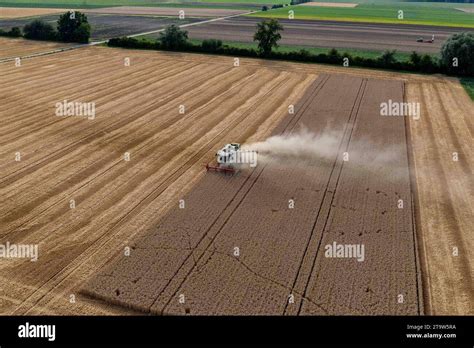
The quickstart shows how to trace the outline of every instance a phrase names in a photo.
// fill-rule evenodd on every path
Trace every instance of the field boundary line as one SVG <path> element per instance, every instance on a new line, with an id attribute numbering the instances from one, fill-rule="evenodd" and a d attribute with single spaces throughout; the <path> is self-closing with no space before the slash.
<path id="1" fill-rule="evenodd" d="M 423 295 L 425 298 L 424 304 L 425 306 L 425 310 L 429 311 L 426 314 L 434 315 L 435 313 L 433 310 L 433 295 L 432 290 L 430 270 L 428 266 L 429 264 L 427 257 L 428 254 L 426 248 L 426 244 L 423 235 L 423 229 L 421 224 L 418 232 L 423 248 L 423 264 L 421 264 L 425 266 L 425 271 L 422 273 L 424 281 Z M 423 104 L 427 110 L 427 105 L 426 98 L 423 91 L 423 86 L 420 82 L 418 85 L 417 83 L 418 91 L 421 99 L 420 101 L 422 106 Z M 429 132 L 428 136 L 429 136 L 435 150 L 433 132 Z M 428 122 L 429 127 L 432 127 L 431 122 Z M 414 168 L 416 171 L 416 164 Z M 421 215 L 420 217 L 420 224 L 421 222 Z M 438 152 L 436 148 L 435 152 Z"/>
<path id="2" fill-rule="evenodd" d="M 418 302 L 417 306 L 419 315 L 432 314 L 429 301 L 430 295 L 426 295 L 424 283 L 428 281 L 423 277 L 423 268 L 427 270 L 424 257 L 420 257 L 420 253 L 424 252 L 420 250 L 420 245 L 423 245 L 423 240 L 420 240 L 421 236 L 417 228 L 417 227 L 421 228 L 421 222 L 419 200 L 419 194 L 416 179 L 416 170 L 410 126 L 410 121 L 408 117 L 405 117 L 404 124 L 406 142 L 408 169 L 409 173 L 412 211 L 412 227 L 414 250 L 416 275 L 416 286 Z M 403 103 L 407 102 L 406 87 L 405 83 L 402 83 L 403 93 Z M 430 292 L 430 287 L 426 285 L 426 291 Z"/>
<path id="3" fill-rule="evenodd" d="M 27 59 L 32 58 L 49 55 L 68 51 L 89 46 L 88 44 L 79 44 L 81 45 L 77 45 L 69 47 L 65 47 L 37 53 L 34 53 L 22 56 L 16 56 L 12 57 L 0 58 L 0 63 L 3 63 L 13 61 L 18 58 L 23 59 Z"/>

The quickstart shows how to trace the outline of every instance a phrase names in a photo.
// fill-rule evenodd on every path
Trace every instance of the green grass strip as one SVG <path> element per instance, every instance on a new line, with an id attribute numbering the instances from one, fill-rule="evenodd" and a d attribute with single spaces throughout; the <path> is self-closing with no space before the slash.
<path id="1" fill-rule="evenodd" d="M 463 78 L 459 80 L 466 91 L 473 101 L 474 101 L 474 78 Z"/>
<path id="2" fill-rule="evenodd" d="M 332 48 L 318 47 L 312 47 L 292 45 L 280 45 L 275 51 L 284 53 L 288 52 L 297 51 L 304 49 L 313 54 L 325 54 L 329 52 Z M 367 50 L 346 48 L 342 48 L 334 47 L 342 54 L 347 53 L 352 56 L 356 56 L 366 58 L 371 58 L 375 59 L 382 55 L 383 51 L 375 50 Z M 223 41 L 223 44 L 231 47 L 242 48 L 250 48 L 257 49 L 257 43 L 249 43 L 233 41 Z M 395 52 L 395 57 L 399 62 L 409 61 L 410 53 L 406 52 Z M 189 41 L 195 44 L 200 44 L 204 40 L 198 39 L 190 39 Z M 433 54 L 432 57 L 437 57 L 437 55 Z"/>
<path id="3" fill-rule="evenodd" d="M 343 21 L 396 24 L 412 24 L 457 27 L 474 28 L 474 14 L 463 12 L 451 7 L 430 6 L 426 4 L 394 3 L 388 4 L 362 4 L 354 8 L 343 8 L 313 7 L 300 5 L 281 8 L 257 13 L 250 15 L 255 17 L 289 19 L 289 11 L 294 11 L 294 19 L 309 20 L 324 20 Z M 403 11 L 403 19 L 398 18 L 399 10 Z M 457 4 L 461 7 L 466 6 L 465 4 Z"/>

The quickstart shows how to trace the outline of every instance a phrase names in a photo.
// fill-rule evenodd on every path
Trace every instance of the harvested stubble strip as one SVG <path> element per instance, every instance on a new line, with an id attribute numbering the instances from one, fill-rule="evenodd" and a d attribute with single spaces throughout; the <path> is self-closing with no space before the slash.
<path id="1" fill-rule="evenodd" d="M 145 103 L 136 97 L 150 91 L 161 92 L 165 96 L 158 101 L 166 105 L 174 100 L 174 96 L 169 93 L 165 94 L 177 76 L 182 78 L 179 73 L 173 75 L 169 73 L 157 81 L 156 76 L 144 81 L 148 84 L 137 83 L 131 87 L 129 81 L 118 82 L 111 87 L 106 83 L 104 88 L 97 88 L 97 83 L 89 89 L 87 97 L 68 91 L 55 90 L 43 101 L 35 111 L 34 115 L 38 115 L 40 135 L 31 131 L 24 136 L 14 139 L 1 148 L 0 155 L 2 159 L 15 149 L 21 148 L 24 157 L 21 163 L 7 162 L 2 173 L 2 180 L 12 174 L 17 176 L 21 172 L 28 171 L 32 163 L 43 162 L 46 157 L 61 153 L 71 153 L 70 147 L 76 149 L 82 144 L 95 144 L 104 133 L 110 138 L 125 125 L 135 125 L 149 115 L 143 112 L 146 106 L 153 111 L 158 109 L 156 100 Z M 54 115 L 54 106 L 57 100 L 93 100 L 97 105 L 97 112 L 98 116 L 92 123 L 78 117 L 59 117 Z M 16 123 L 6 129 L 12 133 L 16 132 Z M 117 104 L 120 105 L 123 117 L 117 117 Z M 129 78 L 141 79 L 144 77 L 130 74 Z M 17 114 L 18 106 L 9 113 Z M 131 96 L 135 98 L 133 102 L 128 101 Z M 67 138 L 68 144 L 64 143 L 63 138 Z M 189 70 L 186 74 L 193 76 Z M 132 135 L 129 129 L 127 136 Z M 90 75 L 92 70 L 84 74 Z M 137 92 L 138 86 L 143 87 Z M 76 85 L 73 90 L 78 90 Z M 50 117 L 44 117 L 45 113 Z M 177 81 L 175 86 L 179 86 Z M 179 66 L 176 70 L 180 70 Z"/>
<path id="2" fill-rule="evenodd" d="M 408 165 L 404 117 L 380 117 L 380 104 L 391 99 L 395 102 L 403 101 L 403 85 L 399 82 L 384 82 L 371 80 L 368 84 L 361 106 L 348 150 L 350 161 L 344 162 L 340 178 L 336 187 L 334 200 L 331 204 L 315 263 L 309 282 L 302 291 L 308 300 L 304 299 L 299 314 L 341 314 L 414 315 L 422 313 L 422 301 L 420 297 L 419 271 L 417 263 L 412 216 L 412 201 Z M 345 245 L 363 244 L 365 251 L 364 261 L 360 262 L 353 258 L 326 258 L 325 247 L 334 243 Z M 399 199 L 403 199 L 403 209 L 399 208 Z M 317 306 L 309 300 L 320 304 L 323 308 Z"/>
<path id="3" fill-rule="evenodd" d="M 144 85 L 140 92 L 163 92 L 162 97 L 149 103 L 144 103 L 139 100 L 135 102 L 126 102 L 132 91 L 124 88 L 117 94 L 108 95 L 113 98 L 112 102 L 106 101 L 106 96 L 102 97 L 102 90 L 99 95 L 93 94 L 92 100 L 99 100 L 98 112 L 100 116 L 93 122 L 85 122 L 76 118 L 60 118 L 53 115 L 49 118 L 59 119 L 60 123 L 40 129 L 45 131 L 40 140 L 20 138 L 13 141 L 13 149 L 21 148 L 25 158 L 22 163 L 27 171 L 33 160 L 40 161 L 61 152 L 71 152 L 67 147 L 73 148 L 79 152 L 78 144 L 85 143 L 99 148 L 96 152 L 105 151 L 99 158 L 105 158 L 108 150 L 103 150 L 103 143 L 114 143 L 115 153 L 108 155 L 117 158 L 121 146 L 124 151 L 137 151 L 132 146 L 138 138 L 141 142 L 152 141 L 158 132 L 176 123 L 183 124 L 183 118 L 176 112 L 175 101 L 177 93 L 166 93 L 170 86 L 179 87 L 182 81 L 174 82 L 170 75 L 163 79 L 153 82 L 145 80 L 148 85 Z M 210 79 L 203 74 L 210 70 L 201 68 L 201 72 L 189 86 L 196 90 L 179 90 L 181 97 L 185 96 L 191 101 L 187 104 L 188 108 L 198 108 L 206 101 L 193 99 L 201 90 L 195 87 L 206 88 L 218 95 L 225 91 L 241 77 L 246 76 L 245 72 L 241 74 L 224 74 L 220 76 L 233 77 L 224 86 L 216 84 L 214 79 Z M 10 165 L 15 175 L 21 174 L 13 161 Z M 54 145 L 40 147 L 46 138 Z M 60 140 L 66 136 L 69 143 L 65 145 Z M 4 155 L 9 155 L 7 151 L 0 151 L 0 158 Z M 121 114 L 115 110 L 118 103 L 121 107 Z M 194 76 L 192 71 L 186 71 L 188 76 Z M 127 126 L 127 131 L 122 133 L 123 126 Z M 38 148 L 44 150 L 36 154 L 35 152 Z M 36 179 L 40 182 L 42 178 L 36 175 Z M 64 98 L 64 95 L 58 95 L 57 99 Z M 55 167 L 58 171 L 59 164 L 55 162 Z M 8 174 L 7 167 L 2 175 Z M 214 85 L 209 84 L 206 80 L 214 82 Z M 178 74 L 182 79 L 186 74 Z M 214 67 L 214 71 L 222 72 Z M 60 126 L 64 123 L 68 126 Z M 159 115 L 160 119 L 155 118 Z"/>
<path id="4" fill-rule="evenodd" d="M 146 159 L 134 163 L 142 164 L 146 161 L 151 164 L 142 168 L 138 165 L 133 165 L 133 169 L 126 170 L 130 166 L 118 165 L 105 176 L 87 187 L 89 194 L 82 193 L 82 204 L 73 210 L 76 214 L 81 211 L 79 215 L 84 217 L 84 220 L 69 218 L 61 228 L 48 229 L 49 235 L 43 239 L 45 243 L 51 238 L 51 234 L 62 232 L 67 228 L 74 231 L 81 228 L 86 224 L 91 224 L 87 217 L 102 212 L 112 207 L 118 212 L 114 220 L 109 220 L 94 229 L 97 233 L 121 220 L 124 215 L 129 216 L 129 210 L 120 209 L 117 203 L 122 201 L 123 197 L 137 196 L 152 199 L 153 195 L 144 194 L 138 187 L 146 182 L 150 183 L 146 187 L 147 191 L 166 186 L 159 180 L 163 165 L 167 165 L 167 159 L 171 160 L 173 156 L 177 157 L 176 150 L 180 146 L 187 151 L 191 152 L 197 150 L 202 151 L 202 142 L 206 143 L 213 134 L 223 127 L 230 127 L 240 120 L 240 109 L 238 105 L 246 100 L 257 99 L 261 96 L 257 86 L 247 87 L 245 91 L 237 90 L 232 91 L 231 97 L 220 103 L 223 108 L 227 107 L 235 112 L 228 114 L 222 114 L 219 110 L 214 108 L 212 104 L 207 106 L 213 110 L 203 108 L 196 111 L 196 116 L 206 114 L 208 119 L 198 117 L 199 120 L 190 121 L 194 112 L 190 112 L 185 122 L 192 122 L 195 127 L 201 131 L 207 131 L 209 127 L 214 128 L 204 136 L 199 136 L 189 126 L 178 135 L 168 135 L 168 144 L 171 148 L 160 156 L 159 160 L 147 156 L 154 153 L 153 149 L 156 145 L 153 141 L 148 148 L 152 150 L 141 153 Z M 185 157 L 178 170 L 174 171 L 167 170 L 163 171 L 173 178 L 179 175 L 191 165 L 190 158 L 196 162 L 199 157 Z M 66 254 L 61 257 L 54 255 L 46 272 L 54 273 L 54 269 L 51 265 L 59 266 L 60 262 L 65 262 L 72 254 Z M 283 81 L 285 76 L 280 74 L 276 81 L 268 82 L 273 73 L 268 76 L 260 78 L 269 83 L 265 87 L 270 87 Z M 105 198 L 98 200 L 93 198 L 93 193 L 97 193 Z M 219 95 L 223 100 L 230 95 Z M 226 121 L 220 120 L 221 117 L 229 117 Z M 158 127 L 161 123 L 157 120 L 154 124 Z M 99 223 L 98 221 L 93 221 L 92 224 Z M 44 255 L 43 260 L 48 259 Z M 264 92 L 264 88 L 259 88 Z M 129 144 L 126 148 L 131 148 Z M 118 175 L 118 171 L 120 175 L 120 181 Z M 67 215 L 63 213 L 62 217 Z M 156 181 L 160 182 L 159 186 Z"/>
<path id="5" fill-rule="evenodd" d="M 65 193 L 65 197 L 69 197 L 67 192 L 76 186 L 72 184 L 83 185 L 83 180 L 89 176 L 81 173 L 91 173 L 92 169 L 87 165 L 90 161 L 91 164 L 97 161 L 104 167 L 108 164 L 115 162 L 120 162 L 121 155 L 119 151 L 110 152 L 110 149 L 104 149 L 99 145 L 107 141 L 105 140 L 90 141 L 89 145 L 95 145 L 98 149 L 94 152 L 94 156 L 90 155 L 85 162 L 80 156 L 81 148 L 68 152 L 71 154 L 76 154 L 76 156 L 66 157 L 61 157 L 61 161 L 52 162 L 37 171 L 35 179 L 42 187 L 38 189 L 41 193 L 37 199 L 32 200 L 32 189 L 19 190 L 22 194 L 16 193 L 11 202 L 6 202 L 3 206 L 2 216 L 0 221 L 3 221 L 4 227 L 10 227 L 10 230 L 15 231 L 14 225 L 10 226 L 8 224 L 12 219 L 14 215 L 3 217 L 10 210 L 6 208 L 13 205 L 25 207 L 29 210 L 44 209 L 45 200 L 57 199 L 57 195 Z M 131 145 L 137 139 L 144 143 L 151 143 L 155 146 L 166 144 L 171 144 L 170 140 L 162 135 L 159 143 L 149 138 L 157 135 L 162 128 L 167 127 L 182 119 L 176 112 L 176 115 L 170 112 L 169 115 L 171 120 L 165 119 L 164 117 L 147 124 L 147 132 L 137 128 L 136 135 L 133 131 L 132 125 L 136 124 L 138 117 L 133 114 L 128 114 L 127 122 L 121 122 L 126 124 L 128 133 L 124 135 L 116 132 L 110 134 L 112 135 L 121 134 L 120 140 L 121 140 L 120 146 L 124 147 L 123 151 L 132 150 L 136 159 L 141 156 L 138 152 L 138 148 L 132 148 Z M 20 214 L 18 218 L 14 220 L 14 224 L 22 223 L 24 218 L 29 216 L 16 210 L 12 210 L 11 214 Z M 79 171 L 71 165 L 71 161 L 81 161 L 84 170 Z M 115 176 L 134 166 L 130 165 L 123 168 L 117 168 L 114 172 Z M 148 120 L 153 119 L 153 114 L 156 110 L 158 112 L 162 109 L 158 107 L 146 116 Z M 149 151 L 143 151 L 145 159 L 149 155 L 156 152 L 149 149 Z M 96 192 L 101 188 L 103 188 L 102 184 L 97 183 L 98 188 L 90 188 L 92 192 Z M 48 167 L 53 167 L 57 172 L 54 178 L 50 177 L 54 170 L 48 170 Z M 52 187 L 45 192 L 45 183 L 50 183 Z M 92 168 L 96 171 L 101 168 L 95 164 Z M 155 159 L 149 159 L 150 164 L 157 163 Z M 45 220 L 49 220 L 52 216 L 42 216 Z M 51 196 L 51 190 L 55 190 L 56 195 Z M 141 115 L 145 114 L 138 109 L 136 111 Z M 117 142 L 109 141 L 109 143 L 114 143 L 117 148 Z M 32 178 L 29 176 L 25 176 L 21 179 Z M 164 154 L 162 152 L 160 160 L 164 158 Z M 140 173 L 134 175 L 143 175 L 143 169 Z M 77 193 L 75 199 L 79 199 Z M 20 196 L 24 196 L 21 202 Z M 60 209 L 58 215 L 62 214 Z M 67 178 L 67 180 L 63 179 L 63 176 Z M 194 105 L 190 102 L 189 106 Z M 188 136 L 188 140 L 192 139 Z M 22 183 L 22 179 L 18 183 Z M 136 183 L 140 183 L 139 179 Z M 116 189 L 114 193 L 118 193 Z M 28 182 L 27 185 L 32 184 Z"/>
<path id="6" fill-rule="evenodd" d="M 407 90 L 408 101 L 421 103 L 421 118 L 417 120 L 410 119 L 408 130 L 411 135 L 411 141 L 418 200 L 417 231 L 423 268 L 423 280 L 425 313 L 437 315 L 474 315 L 473 271 L 474 249 L 474 240 L 472 232 L 472 213 L 474 209 L 472 179 L 473 157 L 469 156 L 472 145 L 472 136 L 474 113 L 471 100 L 458 83 L 451 81 L 442 83 L 409 83 Z M 453 150 L 457 152 L 459 161 L 453 161 Z M 452 253 L 457 249 L 457 254 Z"/>

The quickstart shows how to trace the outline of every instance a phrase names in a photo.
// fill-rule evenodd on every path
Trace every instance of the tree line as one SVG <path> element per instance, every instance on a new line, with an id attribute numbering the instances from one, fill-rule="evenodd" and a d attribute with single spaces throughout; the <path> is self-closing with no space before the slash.
<path id="1" fill-rule="evenodd" d="M 56 28 L 49 23 L 39 19 L 36 19 L 24 26 L 23 31 L 18 27 L 14 27 L 9 31 L 0 30 L 0 36 L 15 37 L 22 37 L 33 40 L 56 41 L 67 42 L 88 43 L 90 38 L 91 28 L 86 15 L 78 11 L 68 11 L 60 16 L 56 24 Z"/>
<path id="2" fill-rule="evenodd" d="M 412 53 L 407 61 L 398 61 L 394 50 L 385 51 L 378 58 L 369 58 L 341 52 L 333 49 L 326 53 L 315 54 L 303 49 L 297 51 L 285 52 L 275 51 L 281 38 L 281 33 L 285 29 L 275 18 L 258 22 L 253 39 L 257 44 L 257 49 L 249 48 L 240 48 L 222 44 L 222 40 L 208 39 L 197 45 L 188 41 L 188 32 L 175 25 L 167 26 L 155 42 L 145 41 L 138 39 L 124 37 L 110 39 L 107 45 L 116 47 L 173 50 L 250 57 L 260 57 L 264 58 L 340 65 L 428 73 L 442 73 L 461 76 L 474 76 L 474 32 L 468 32 L 455 34 L 446 41 L 442 47 L 439 58 L 426 54 Z M 27 39 L 85 43 L 89 42 L 91 29 L 86 15 L 78 11 L 68 11 L 59 17 L 55 28 L 50 24 L 41 20 L 35 20 L 25 26 L 22 31 L 18 28 L 13 28 L 8 32 L 0 30 L 0 36 L 23 37 Z"/>
<path id="3" fill-rule="evenodd" d="M 275 18 L 258 23 L 253 39 L 257 44 L 257 49 L 249 48 L 240 48 L 226 45 L 220 40 L 213 39 L 203 40 L 201 44 L 194 44 L 188 41 L 188 33 L 175 25 L 170 25 L 162 32 L 156 41 L 145 41 L 133 38 L 116 38 L 109 40 L 108 46 L 118 47 L 183 51 L 249 57 L 319 63 L 351 66 L 426 73 L 441 73 L 462 76 L 474 76 L 474 32 L 470 32 L 455 34 L 446 41 L 441 50 L 439 58 L 426 54 L 420 54 L 413 51 L 407 61 L 397 61 L 395 50 L 384 51 L 378 58 L 368 58 L 341 52 L 333 48 L 327 53 L 314 54 L 304 49 L 288 52 L 275 51 L 281 38 L 281 32 L 285 29 Z"/>

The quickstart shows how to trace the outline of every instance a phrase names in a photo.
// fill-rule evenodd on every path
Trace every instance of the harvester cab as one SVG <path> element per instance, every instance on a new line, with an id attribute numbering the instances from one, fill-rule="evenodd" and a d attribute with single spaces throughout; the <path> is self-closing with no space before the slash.
<path id="1" fill-rule="evenodd" d="M 241 148 L 240 144 L 236 143 L 227 144 L 216 153 L 216 160 L 217 164 L 213 165 L 209 164 L 205 165 L 207 170 L 217 171 L 229 173 L 235 173 L 237 170 L 236 165 L 238 152 Z"/>
<path id="2" fill-rule="evenodd" d="M 220 165 L 231 165 L 236 163 L 237 152 L 240 150 L 240 144 L 235 143 L 231 143 L 226 145 L 216 153 L 216 157 L 217 161 Z"/>

